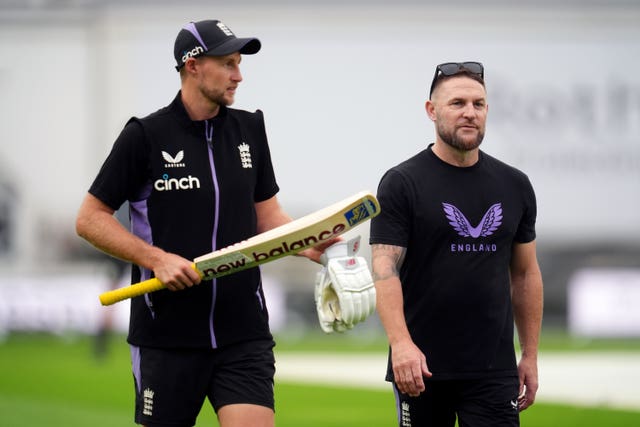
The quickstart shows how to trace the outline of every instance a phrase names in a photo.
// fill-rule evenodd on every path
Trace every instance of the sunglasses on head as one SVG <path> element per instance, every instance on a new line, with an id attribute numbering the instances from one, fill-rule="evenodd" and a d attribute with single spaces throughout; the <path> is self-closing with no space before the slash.
<path id="1" fill-rule="evenodd" d="M 440 75 L 448 76 L 452 76 L 463 72 L 467 72 L 478 76 L 482 79 L 484 79 L 484 66 L 479 62 L 449 62 L 437 65 L 430 89 L 430 97 L 433 91 L 435 83 Z"/>

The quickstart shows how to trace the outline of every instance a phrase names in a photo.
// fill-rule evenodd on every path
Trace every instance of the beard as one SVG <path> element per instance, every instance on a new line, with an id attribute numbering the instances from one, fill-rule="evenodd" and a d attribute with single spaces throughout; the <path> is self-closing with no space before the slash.
<path id="1" fill-rule="evenodd" d="M 234 98 L 225 97 L 225 92 L 223 91 L 208 88 L 202 85 L 201 84 L 200 89 L 201 94 L 209 101 L 214 104 L 221 106 L 229 106 L 233 104 Z"/>
<path id="2" fill-rule="evenodd" d="M 460 151 L 470 151 L 479 147 L 483 141 L 484 135 L 484 130 L 479 128 L 477 136 L 474 138 L 466 138 L 458 136 L 454 127 L 453 130 L 448 130 L 438 124 L 437 127 L 437 133 L 443 142 L 453 148 Z"/>

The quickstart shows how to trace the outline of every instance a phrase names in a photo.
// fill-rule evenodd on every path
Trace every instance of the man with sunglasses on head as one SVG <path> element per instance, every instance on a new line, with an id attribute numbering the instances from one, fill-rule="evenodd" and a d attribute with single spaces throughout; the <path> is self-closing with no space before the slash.
<path id="1" fill-rule="evenodd" d="M 371 222 L 372 265 L 377 295 L 377 308 L 390 345 L 387 380 L 393 383 L 400 426 L 454 426 L 457 418 L 460 427 L 496 426 L 519 426 L 519 412 L 533 404 L 538 387 L 537 356 L 543 301 L 543 284 L 537 259 L 535 238 L 536 200 L 532 185 L 525 174 L 478 149 L 484 137 L 488 108 L 483 64 L 476 62 L 438 64 L 431 86 L 426 112 L 435 125 L 436 140 L 423 151 L 387 171 L 381 180 L 377 191 L 382 213 Z M 522 355 L 517 363 L 514 345 L 514 322 L 517 329 Z"/>

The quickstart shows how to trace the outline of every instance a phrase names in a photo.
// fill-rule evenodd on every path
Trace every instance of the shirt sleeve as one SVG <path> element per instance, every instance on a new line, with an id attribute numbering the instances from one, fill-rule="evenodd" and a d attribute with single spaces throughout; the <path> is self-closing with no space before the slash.
<path id="1" fill-rule="evenodd" d="M 524 176 L 522 182 L 522 189 L 524 209 L 522 217 L 515 235 L 514 240 L 519 243 L 527 243 L 536 239 L 536 231 L 537 205 L 536 196 L 532 185 L 528 177 Z"/>
<path id="2" fill-rule="evenodd" d="M 116 140 L 109 154 L 88 191 L 90 193 L 116 211 L 127 200 L 135 201 L 141 198 L 141 191 L 149 180 L 149 149 L 142 127 L 135 119 L 131 119 Z"/>
<path id="3" fill-rule="evenodd" d="M 267 137 L 263 113 L 260 109 L 253 114 L 255 120 L 252 120 L 253 132 L 260 137 L 263 142 L 262 149 L 262 157 L 259 166 L 257 181 L 254 193 L 254 201 L 259 202 L 264 201 L 269 199 L 278 193 L 279 187 L 276 180 Z"/>
<path id="4" fill-rule="evenodd" d="M 411 231 L 411 217 L 413 210 L 411 200 L 408 193 L 408 188 L 402 175 L 398 172 L 392 169 L 383 176 L 379 184 L 377 192 L 377 198 L 381 206 L 380 214 L 371 220 L 370 231 L 370 244 L 389 244 L 407 248 Z"/>

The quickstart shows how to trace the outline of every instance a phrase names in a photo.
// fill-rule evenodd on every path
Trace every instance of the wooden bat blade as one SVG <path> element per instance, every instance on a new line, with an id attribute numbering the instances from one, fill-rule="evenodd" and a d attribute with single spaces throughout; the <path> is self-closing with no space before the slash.
<path id="1" fill-rule="evenodd" d="M 380 209 L 377 199 L 371 193 L 361 192 L 347 199 L 281 226 L 255 236 L 247 240 L 199 257 L 195 259 L 196 268 L 201 271 L 205 280 L 230 274 L 287 256 L 295 254 L 305 249 L 322 243 L 345 232 L 377 215 Z"/>
<path id="2" fill-rule="evenodd" d="M 288 223 L 252 237 L 246 240 L 199 257 L 194 260 L 194 269 L 200 273 L 205 281 L 231 274 L 288 256 L 293 255 L 307 248 L 318 245 L 344 233 L 379 214 L 380 206 L 374 195 L 369 192 L 360 192 L 344 200 Z M 152 279 L 107 292 L 100 295 L 100 300 L 103 305 L 110 305 L 123 300 L 161 289 L 165 287 L 158 279 Z"/>

